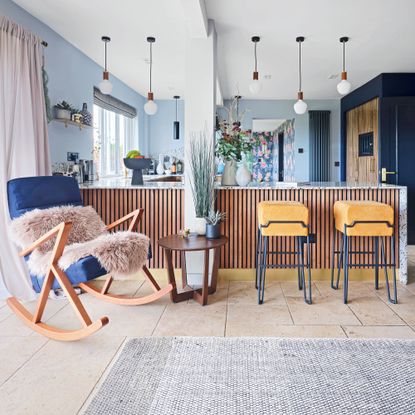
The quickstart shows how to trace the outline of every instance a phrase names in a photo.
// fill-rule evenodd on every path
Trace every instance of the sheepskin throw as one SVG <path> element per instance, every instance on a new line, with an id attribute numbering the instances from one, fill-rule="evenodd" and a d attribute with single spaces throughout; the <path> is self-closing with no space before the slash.
<path id="1" fill-rule="evenodd" d="M 45 209 L 36 209 L 28 212 L 12 221 L 11 227 L 13 239 L 19 247 L 23 248 L 28 246 L 60 223 L 70 221 L 73 225 L 63 254 L 59 261 L 59 266 L 64 270 L 81 259 L 93 255 L 105 269 L 115 277 L 121 277 L 139 271 L 146 262 L 149 245 L 149 238 L 144 235 L 135 232 L 125 231 L 113 233 L 108 232 L 105 225 L 92 207 L 72 206 L 62 206 Z M 27 263 L 31 274 L 39 276 L 45 275 L 50 261 L 55 240 L 53 239 L 35 250 L 30 256 Z"/>

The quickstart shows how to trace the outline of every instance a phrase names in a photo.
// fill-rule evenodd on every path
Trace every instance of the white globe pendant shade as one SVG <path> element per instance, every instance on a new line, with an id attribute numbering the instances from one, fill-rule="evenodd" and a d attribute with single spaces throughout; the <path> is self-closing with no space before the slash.
<path id="1" fill-rule="evenodd" d="M 149 115 L 153 115 L 157 113 L 158 107 L 156 103 L 152 100 L 148 100 L 144 106 L 144 111 Z"/>
<path id="2" fill-rule="evenodd" d="M 339 82 L 337 86 L 337 90 L 339 94 L 344 95 L 348 94 L 351 90 L 352 86 L 350 82 L 348 80 L 344 79 Z"/>
<path id="3" fill-rule="evenodd" d="M 295 113 L 301 115 L 306 113 L 308 107 L 306 102 L 301 99 L 299 99 L 294 105 L 294 109 Z"/>
<path id="4" fill-rule="evenodd" d="M 112 91 L 113 87 L 110 81 L 108 80 L 104 80 L 99 83 L 99 87 L 100 91 L 104 94 L 110 94 Z"/>
<path id="5" fill-rule="evenodd" d="M 262 87 L 262 83 L 258 80 L 253 80 L 249 87 L 250 92 L 254 95 L 258 94 L 261 91 Z"/>

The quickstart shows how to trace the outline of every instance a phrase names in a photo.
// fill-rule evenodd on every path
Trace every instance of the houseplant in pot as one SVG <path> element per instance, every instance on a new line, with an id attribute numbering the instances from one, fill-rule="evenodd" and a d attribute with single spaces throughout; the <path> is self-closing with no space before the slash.
<path id="1" fill-rule="evenodd" d="M 206 219 L 206 238 L 211 239 L 216 239 L 220 237 L 220 224 L 225 220 L 226 214 L 219 211 L 217 211 L 211 210 L 209 214 L 205 219 Z"/>
<path id="2" fill-rule="evenodd" d="M 216 153 L 224 162 L 224 170 L 222 176 L 222 185 L 227 186 L 238 185 L 237 174 L 238 163 L 241 163 L 245 154 L 249 153 L 252 147 L 250 132 L 241 130 L 241 123 L 244 113 L 240 115 L 238 108 L 239 97 L 236 97 L 232 102 L 228 112 L 228 119 L 219 121 L 218 128 L 220 136 L 216 143 Z M 239 176 L 246 177 L 246 166 L 243 162 L 239 168 L 243 167 L 243 171 Z M 246 179 L 242 182 L 245 184 Z"/>
<path id="3" fill-rule="evenodd" d="M 74 112 L 74 108 L 67 102 L 63 100 L 62 102 L 56 104 L 55 107 L 55 114 L 56 118 L 60 119 L 71 120 L 72 113 Z"/>
<path id="4" fill-rule="evenodd" d="M 189 176 L 196 216 L 195 228 L 194 231 L 200 235 L 204 235 L 206 231 L 206 223 L 205 219 L 209 214 L 213 206 L 215 198 L 214 181 L 215 183 L 215 172 L 214 151 L 213 144 L 206 137 L 206 135 L 201 133 L 200 135 L 193 134 L 190 136 L 189 153 Z"/>

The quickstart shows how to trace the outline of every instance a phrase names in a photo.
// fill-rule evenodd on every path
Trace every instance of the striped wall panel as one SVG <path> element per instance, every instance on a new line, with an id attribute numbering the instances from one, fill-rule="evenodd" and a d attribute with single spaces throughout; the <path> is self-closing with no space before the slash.
<path id="1" fill-rule="evenodd" d="M 398 225 L 399 201 L 399 190 L 393 189 L 248 189 L 219 189 L 217 197 L 217 208 L 226 213 L 227 219 L 222 225 L 222 233 L 228 236 L 229 242 L 222 250 L 220 268 L 255 268 L 255 247 L 257 224 L 257 204 L 264 200 L 286 200 L 303 202 L 310 209 L 311 221 L 311 232 L 317 234 L 317 241 L 312 246 L 312 264 L 313 268 L 327 269 L 331 267 L 331 252 L 333 229 L 333 203 L 338 200 L 365 200 L 378 201 L 390 204 L 395 209 L 395 223 Z M 293 238 L 271 238 L 270 243 L 270 250 L 280 250 L 284 251 L 293 250 Z M 369 251 L 373 248 L 370 238 L 353 238 L 352 250 Z M 355 254 L 352 259 L 356 263 L 369 263 L 373 261 L 369 254 Z M 277 260 L 283 263 L 294 263 L 294 255 L 284 254 Z M 388 240 L 387 245 L 387 252 L 390 262 L 390 244 Z M 396 248 L 397 264 L 399 261 L 398 242 Z M 398 226 L 396 228 L 396 240 L 398 241 Z M 277 259 L 275 254 L 273 254 L 274 263 Z"/>
<path id="2" fill-rule="evenodd" d="M 184 226 L 184 190 L 180 189 L 81 189 L 81 193 L 84 205 L 92 205 L 106 224 L 113 222 L 137 208 L 144 208 L 145 210 L 143 218 L 139 228 L 140 231 L 150 237 L 153 251 L 153 257 L 150 261 L 149 267 L 154 268 L 163 268 L 166 266 L 164 256 L 162 250 L 158 247 L 157 240 L 167 235 L 178 233 Z M 181 267 L 179 255 L 173 257 L 175 267 Z M 119 228 L 122 229 L 127 229 L 127 223 Z"/>

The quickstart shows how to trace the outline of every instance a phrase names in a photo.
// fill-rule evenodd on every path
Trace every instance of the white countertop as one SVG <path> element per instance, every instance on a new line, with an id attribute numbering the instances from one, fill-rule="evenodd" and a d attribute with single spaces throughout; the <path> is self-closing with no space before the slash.
<path id="1" fill-rule="evenodd" d="M 185 185 L 181 182 L 159 181 L 148 181 L 150 180 L 159 178 L 164 177 L 164 178 L 169 177 L 165 175 L 163 176 L 153 175 L 143 175 L 144 185 L 131 185 L 131 177 L 125 178 L 116 177 L 112 178 L 102 178 L 97 181 L 80 184 L 79 187 L 82 189 L 135 189 L 139 188 L 150 189 L 183 189 Z"/>

